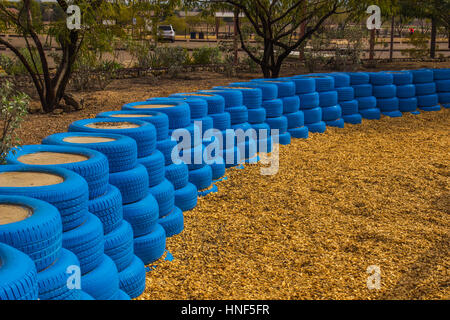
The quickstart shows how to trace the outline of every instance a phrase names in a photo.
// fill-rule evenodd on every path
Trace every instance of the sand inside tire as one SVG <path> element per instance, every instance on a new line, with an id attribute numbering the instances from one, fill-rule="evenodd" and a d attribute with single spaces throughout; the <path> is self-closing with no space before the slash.
<path id="1" fill-rule="evenodd" d="M 139 125 L 134 123 L 128 122 L 94 122 L 96 123 L 91 123 L 86 125 L 86 127 L 97 129 L 128 129 L 137 128 L 141 126 Z"/>
<path id="2" fill-rule="evenodd" d="M 27 154 L 20 157 L 17 160 L 25 164 L 34 165 L 51 165 L 72 163 L 81 162 L 89 160 L 89 157 L 83 155 L 77 154 L 68 153 L 48 152 L 37 152 L 35 153 Z"/>
<path id="3" fill-rule="evenodd" d="M 136 118 L 149 117 L 153 117 L 153 115 L 145 114 L 114 114 L 116 115 L 111 115 L 111 117 L 124 118 Z"/>
<path id="4" fill-rule="evenodd" d="M 177 105 L 163 104 L 147 104 L 145 105 L 141 105 L 133 106 L 133 108 L 140 109 L 145 109 L 162 108 L 169 108 L 174 107 Z"/>
<path id="5" fill-rule="evenodd" d="M 30 208 L 21 205 L 13 204 L 0 204 L 0 225 L 4 225 L 24 220 L 31 216 L 33 212 Z M 0 264 L 1 266 L 1 262 L 0 260 Z"/>
<path id="6" fill-rule="evenodd" d="M 49 173 L 41 172 L 27 172 L 14 171 L 10 172 L 6 172 L 0 173 L 0 187 L 33 187 L 46 186 L 58 184 L 62 183 L 64 180 L 64 178 L 58 175 Z"/>
<path id="7" fill-rule="evenodd" d="M 82 144 L 99 143 L 103 143 L 116 141 L 117 140 L 112 138 L 108 138 L 92 136 L 90 137 L 68 137 L 63 139 L 64 142 L 72 143 L 77 144 Z"/>

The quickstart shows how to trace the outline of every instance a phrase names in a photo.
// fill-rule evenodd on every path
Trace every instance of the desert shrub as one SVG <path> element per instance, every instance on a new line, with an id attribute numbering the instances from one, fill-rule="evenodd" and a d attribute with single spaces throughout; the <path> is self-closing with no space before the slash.
<path id="1" fill-rule="evenodd" d="M 412 47 L 412 48 L 403 49 L 401 52 L 403 56 L 409 56 L 410 58 L 419 59 L 427 57 L 429 55 L 428 46 L 429 40 L 429 36 L 423 33 L 419 32 L 414 32 L 408 36 L 408 43 L 413 46 Z"/>
<path id="2" fill-rule="evenodd" d="M 26 94 L 15 91 L 12 84 L 7 80 L 0 85 L 0 122 L 2 126 L 0 134 L 0 163 L 5 164 L 5 158 L 10 150 L 18 145 L 20 142 L 17 132 L 26 115 L 29 102 L 29 98 Z"/>
<path id="3" fill-rule="evenodd" d="M 2 54 L 0 54 L 0 68 L 4 70 L 7 74 L 11 74 L 11 69 L 15 62 L 14 59 L 6 55 Z"/>
<path id="4" fill-rule="evenodd" d="M 195 64 L 204 65 L 213 64 L 217 64 L 221 62 L 221 53 L 219 48 L 217 47 L 200 47 L 202 48 L 197 48 L 193 50 L 192 57 L 192 63 Z"/>

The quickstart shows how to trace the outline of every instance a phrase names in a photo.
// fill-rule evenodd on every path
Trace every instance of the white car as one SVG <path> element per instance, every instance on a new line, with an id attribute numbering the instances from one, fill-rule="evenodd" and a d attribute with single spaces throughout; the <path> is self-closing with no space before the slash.
<path id="1" fill-rule="evenodd" d="M 175 31 L 172 26 L 173 25 L 162 25 L 158 27 L 158 35 L 160 39 L 165 40 L 170 40 L 171 42 L 175 42 Z"/>

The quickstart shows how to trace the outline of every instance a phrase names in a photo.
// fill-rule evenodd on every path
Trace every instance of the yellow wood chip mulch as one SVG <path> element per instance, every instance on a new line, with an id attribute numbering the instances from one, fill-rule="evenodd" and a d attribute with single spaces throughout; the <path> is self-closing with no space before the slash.
<path id="1" fill-rule="evenodd" d="M 185 230 L 179 235 L 168 240 L 167 246 L 174 257 L 173 262 L 159 261 L 157 268 L 147 274 L 147 289 L 140 299 L 450 299 L 449 217 L 450 209 L 449 179 L 450 173 L 449 109 L 415 116 L 409 114 L 395 119 L 384 117 L 379 121 L 366 121 L 361 125 L 346 125 L 345 129 L 329 128 L 325 134 L 311 134 L 309 140 L 294 140 L 290 146 L 280 146 L 280 170 L 276 176 L 260 176 L 260 165 L 247 165 L 244 170 L 227 170 L 228 180 L 218 183 L 219 192 L 200 199 L 196 209 L 185 213 Z M 381 271 L 381 289 L 367 289 L 367 267 L 377 264 Z"/>

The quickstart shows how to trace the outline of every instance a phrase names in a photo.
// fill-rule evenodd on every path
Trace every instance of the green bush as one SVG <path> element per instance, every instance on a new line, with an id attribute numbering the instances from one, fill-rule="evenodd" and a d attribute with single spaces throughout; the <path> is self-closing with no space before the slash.
<path id="1" fill-rule="evenodd" d="M 201 47 L 203 48 L 198 48 L 194 49 L 192 56 L 192 63 L 200 65 L 217 64 L 221 62 L 221 58 L 220 49 L 217 47 Z"/>
<path id="2" fill-rule="evenodd" d="M 413 34 L 409 35 L 408 40 L 409 44 L 412 45 L 412 48 L 404 49 L 401 52 L 403 56 L 409 56 L 410 58 L 419 59 L 423 58 L 428 57 L 429 53 L 428 45 L 429 43 L 429 38 L 427 35 L 420 32 L 414 32 Z"/>
<path id="3" fill-rule="evenodd" d="M 2 123 L 3 127 L 0 134 L 0 164 L 5 164 L 5 158 L 10 150 L 18 145 L 20 142 L 17 132 L 26 115 L 29 102 L 29 97 L 25 94 L 16 92 L 13 87 L 12 83 L 6 81 L 0 85 L 0 123 Z"/>

